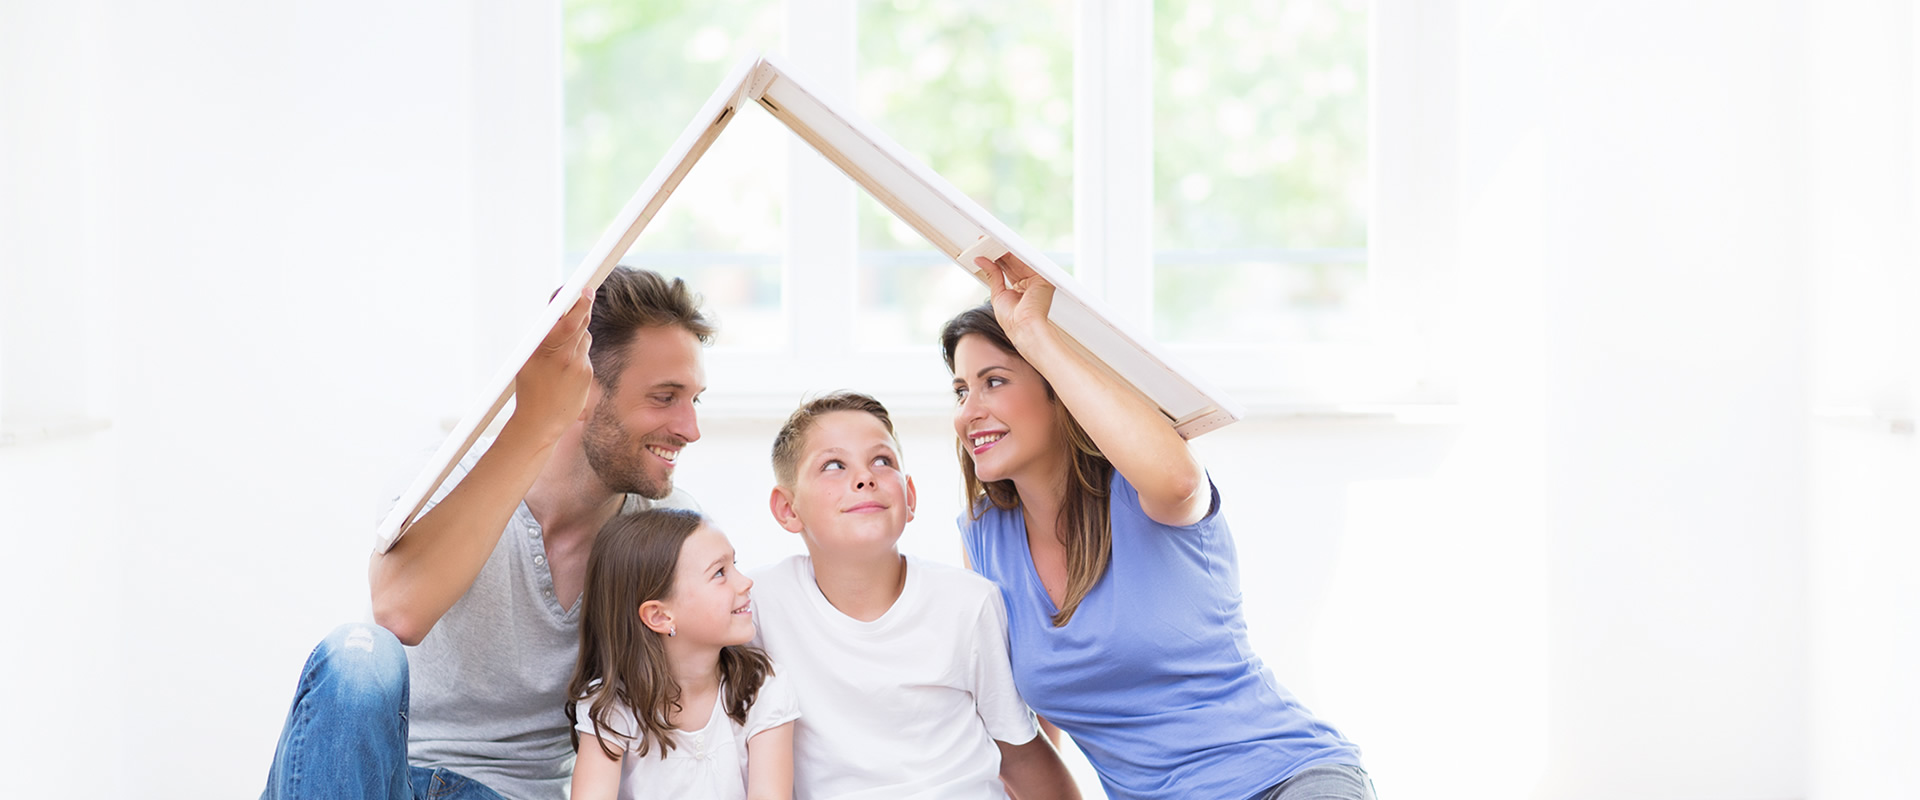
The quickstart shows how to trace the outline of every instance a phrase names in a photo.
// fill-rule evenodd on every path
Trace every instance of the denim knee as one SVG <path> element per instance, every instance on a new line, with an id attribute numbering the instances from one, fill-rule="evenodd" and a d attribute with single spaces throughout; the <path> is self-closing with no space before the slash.
<path id="1" fill-rule="evenodd" d="M 408 664 L 404 647 L 393 634 L 378 625 L 370 623 L 350 623 L 336 628 L 314 650 L 307 663 L 308 683 L 317 690 L 327 692 L 337 702 L 363 704 L 370 707 L 385 708 L 405 704 L 408 683 Z"/>
<path id="2" fill-rule="evenodd" d="M 304 668 L 276 750 L 263 800 L 341 796 L 342 786 L 374 787 L 372 791 L 354 796 L 403 798 L 411 796 L 407 783 L 408 667 L 405 649 L 393 635 L 375 624 L 346 624 L 332 631 L 312 652 Z"/>

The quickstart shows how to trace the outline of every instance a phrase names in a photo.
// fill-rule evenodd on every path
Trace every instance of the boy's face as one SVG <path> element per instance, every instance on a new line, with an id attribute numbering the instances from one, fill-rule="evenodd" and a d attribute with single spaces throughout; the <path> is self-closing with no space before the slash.
<path id="1" fill-rule="evenodd" d="M 907 522 L 912 519 L 917 495 L 911 478 L 902 471 L 897 443 L 877 417 L 863 411 L 833 411 L 817 417 L 804 436 L 795 465 L 793 485 L 775 487 L 769 502 L 774 515 L 785 529 L 801 534 L 814 558 L 839 554 L 854 555 L 894 550 Z"/>

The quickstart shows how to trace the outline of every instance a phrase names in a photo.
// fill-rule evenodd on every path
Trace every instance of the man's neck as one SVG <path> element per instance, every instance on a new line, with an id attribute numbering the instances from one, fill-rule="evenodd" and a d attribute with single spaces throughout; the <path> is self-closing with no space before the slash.
<path id="1" fill-rule="evenodd" d="M 528 491 L 525 502 L 548 540 L 590 539 L 601 526 L 619 512 L 625 501 L 625 495 L 609 489 L 587 461 L 580 442 L 580 426 L 576 425 L 556 442 L 554 453 Z"/>
<path id="2" fill-rule="evenodd" d="M 813 557 L 812 564 L 816 584 L 829 603 L 842 613 L 861 622 L 870 622 L 884 615 L 901 596 L 906 578 L 906 560 L 894 547 L 868 556 L 836 555 L 830 558 Z"/>

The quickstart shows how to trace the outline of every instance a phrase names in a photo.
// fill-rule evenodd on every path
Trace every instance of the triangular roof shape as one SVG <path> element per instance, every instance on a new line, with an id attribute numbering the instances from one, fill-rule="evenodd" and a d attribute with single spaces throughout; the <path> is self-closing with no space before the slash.
<path id="1" fill-rule="evenodd" d="M 984 284 L 987 276 L 972 267 L 974 257 L 1014 254 L 1057 287 L 1048 318 L 1070 338 L 1160 409 L 1183 437 L 1191 438 L 1242 418 L 1241 408 L 1176 364 L 1151 341 L 1116 316 L 1076 280 L 884 134 L 841 107 L 808 90 L 791 69 L 772 56 L 743 58 L 731 71 L 523 337 L 485 389 L 480 404 L 463 417 L 377 530 L 377 547 L 384 553 L 414 520 L 514 394 L 513 378 L 552 328 L 587 287 L 599 287 L 675 189 L 744 104 L 758 104 L 832 162 L 881 203 Z"/>

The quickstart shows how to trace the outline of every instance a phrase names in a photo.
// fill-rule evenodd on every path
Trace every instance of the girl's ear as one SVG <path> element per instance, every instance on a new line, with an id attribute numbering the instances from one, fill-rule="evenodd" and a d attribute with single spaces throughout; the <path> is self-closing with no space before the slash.
<path id="1" fill-rule="evenodd" d="M 659 600 L 649 600 L 642 604 L 637 611 L 640 622 L 649 629 L 662 635 L 669 635 L 674 629 L 672 614 Z"/>
<path id="2" fill-rule="evenodd" d="M 779 486 L 775 486 L 772 491 L 769 500 L 770 509 L 775 519 L 785 530 L 795 533 L 800 533 L 804 530 L 804 526 L 793 506 L 792 496 L 789 490 Z"/>

